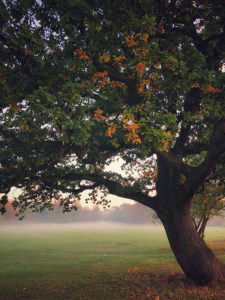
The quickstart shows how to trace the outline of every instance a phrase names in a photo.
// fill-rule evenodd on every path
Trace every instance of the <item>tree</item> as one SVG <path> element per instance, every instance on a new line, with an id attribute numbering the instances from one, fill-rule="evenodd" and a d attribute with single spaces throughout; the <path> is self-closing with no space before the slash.
<path id="1" fill-rule="evenodd" d="M 217 168 L 206 178 L 198 190 L 195 194 L 191 206 L 191 214 L 194 225 L 200 237 L 203 238 L 208 221 L 215 216 L 222 216 L 225 208 L 225 196 L 224 173 L 224 155 L 218 165 L 217 163 Z M 190 164 L 192 167 L 196 167 L 202 163 L 205 157 L 205 153 L 203 151 L 200 155 L 194 156 L 187 156 L 185 159 L 186 163 Z"/>
<path id="2" fill-rule="evenodd" d="M 138 203 L 132 204 L 132 205 L 125 203 L 123 205 L 117 206 L 105 211 L 105 220 L 110 221 L 123 223 L 136 224 L 150 223 L 152 220 L 151 210 Z"/>
<path id="3" fill-rule="evenodd" d="M 217 216 L 222 216 L 225 208 L 225 200 L 223 192 L 223 186 L 222 186 L 215 182 L 214 183 L 210 182 L 212 183 L 208 183 L 204 188 L 202 192 L 202 190 L 194 196 L 191 208 L 191 213 L 194 224 L 197 231 L 201 238 L 204 238 L 205 230 L 207 223 L 212 217 Z"/>
<path id="4" fill-rule="evenodd" d="M 23 189 L 23 195 L 12 204 L 22 213 L 27 207 L 42 209 L 52 207 L 53 199 L 60 199 L 65 211 L 76 207 L 76 200 L 82 191 L 89 189 L 93 190 L 91 197 L 95 201 L 97 190 L 103 191 L 102 200 L 107 206 L 106 193 L 132 199 L 155 210 L 165 228 L 169 242 L 177 260 L 187 277 L 201 284 L 206 284 L 212 281 L 223 281 L 225 277 L 225 266 L 214 255 L 197 233 L 191 218 L 190 207 L 194 195 L 203 182 L 221 163 L 225 150 L 224 74 L 223 69 L 225 48 L 224 19 L 224 1 L 182 0 L 161 1 L 149 0 L 103 1 L 99 0 L 49 1 L 5 1 L 1 1 L 0 45 L 1 49 L 0 92 L 2 109 L 0 127 L 1 192 L 6 195 L 12 186 Z M 118 157 L 123 158 L 127 176 L 107 171 L 107 165 Z M 185 157 L 203 154 L 204 158 L 200 164 L 194 167 L 185 162 Z M 0 210 L 4 213 L 7 197 L 3 196 Z"/>

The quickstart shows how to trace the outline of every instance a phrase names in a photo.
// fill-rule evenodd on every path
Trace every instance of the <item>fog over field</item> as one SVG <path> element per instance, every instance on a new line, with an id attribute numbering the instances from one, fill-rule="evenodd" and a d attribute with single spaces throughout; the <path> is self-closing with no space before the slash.
<path id="1" fill-rule="evenodd" d="M 104 235 L 113 234 L 119 235 L 124 234 L 135 235 L 139 235 L 140 232 L 147 236 L 151 237 L 151 232 L 157 233 L 161 236 L 165 236 L 166 237 L 164 229 L 162 225 L 158 224 L 129 224 L 114 222 L 105 222 L 101 221 L 97 222 L 88 222 L 66 223 L 36 223 L 19 221 L 16 223 L 0 223 L 0 236 L 1 236 L 7 239 L 22 238 L 27 237 L 27 238 L 36 236 L 38 238 L 42 236 L 45 236 L 50 238 L 63 235 L 84 234 L 91 234 L 92 238 L 95 239 L 95 236 L 99 234 Z"/>
<path id="2" fill-rule="evenodd" d="M 0 224 L 0 233 L 10 232 L 19 233 L 20 231 L 24 233 L 27 232 L 27 233 L 36 231 L 45 233 L 71 231 L 95 231 L 126 230 L 131 231 L 136 229 L 147 230 L 153 229 L 156 230 L 158 229 L 162 230 L 163 226 L 159 224 L 127 224 L 115 222 L 101 222 L 103 221 L 95 222 L 88 222 L 66 223 L 36 223 L 19 221 L 16 223 L 5 223 Z"/>
<path id="3" fill-rule="evenodd" d="M 162 233 L 164 234 L 164 230 L 163 226 L 159 223 L 143 224 L 128 224 L 116 222 L 106 222 L 102 221 L 96 222 L 87 222 L 65 223 L 37 223 L 22 221 L 17 221 L 19 222 L 0 223 L 0 234 L 6 235 L 12 233 L 13 235 L 22 234 L 32 234 L 36 233 L 45 234 L 57 233 L 70 232 L 82 232 L 80 231 L 89 232 L 109 232 L 113 231 L 117 232 L 124 231 L 132 232 L 139 231 L 145 231 L 150 233 L 152 231 Z M 210 226 L 210 224 L 207 228 L 207 232 L 210 232 L 216 229 L 218 231 L 225 235 L 225 226 Z"/>

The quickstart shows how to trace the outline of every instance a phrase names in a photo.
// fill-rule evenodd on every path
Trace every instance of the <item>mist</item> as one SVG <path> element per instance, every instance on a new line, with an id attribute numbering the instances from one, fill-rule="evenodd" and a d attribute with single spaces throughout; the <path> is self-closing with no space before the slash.
<path id="1" fill-rule="evenodd" d="M 149 208 L 138 203 L 132 204 L 125 203 L 119 206 L 115 206 L 105 209 L 103 209 L 96 205 L 91 208 L 86 206 L 78 205 L 78 210 L 67 213 L 63 213 L 61 206 L 56 206 L 54 210 L 45 210 L 40 213 L 29 210 L 26 211 L 24 219 L 20 221 L 16 215 L 15 217 L 15 212 L 10 202 L 7 205 L 7 210 L 5 214 L 0 216 L 0 226 L 6 224 L 39 224 L 49 224 L 49 228 L 58 224 L 60 229 L 63 224 L 67 224 L 73 227 L 73 223 L 76 228 L 81 227 L 86 228 L 84 227 L 93 228 L 97 227 L 99 228 L 109 226 L 115 226 L 124 224 L 129 225 L 151 225 L 149 224 L 157 225 L 161 224 L 154 211 Z M 209 223 L 209 225 L 218 226 L 225 226 L 225 218 L 219 217 L 214 217 Z"/>

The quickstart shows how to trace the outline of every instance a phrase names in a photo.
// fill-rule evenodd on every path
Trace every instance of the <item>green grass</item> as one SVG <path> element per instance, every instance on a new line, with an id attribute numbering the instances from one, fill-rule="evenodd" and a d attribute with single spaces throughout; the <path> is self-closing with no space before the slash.
<path id="1" fill-rule="evenodd" d="M 142 226 L 138 225 L 124 226 L 104 226 L 96 227 L 91 224 L 82 227 L 78 224 L 70 225 L 32 225 L 24 223 L 17 225 L 0 225 L 0 299 L 38 299 L 42 300 L 49 299 L 99 299 L 153 299 L 157 296 L 167 299 L 225 299 L 225 293 L 221 287 L 204 288 L 191 286 L 192 290 L 183 279 L 182 273 L 171 251 L 166 237 L 163 228 L 158 226 Z M 218 257 L 225 262 L 225 228 L 208 228 L 206 238 L 211 248 L 214 248 Z"/>

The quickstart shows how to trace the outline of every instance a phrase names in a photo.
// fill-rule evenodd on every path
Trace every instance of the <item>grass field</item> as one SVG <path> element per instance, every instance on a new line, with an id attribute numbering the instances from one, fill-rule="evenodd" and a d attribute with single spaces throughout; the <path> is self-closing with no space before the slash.
<path id="1" fill-rule="evenodd" d="M 158 226 L 136 225 L 125 226 L 100 224 L 99 226 L 91 224 L 82 225 L 76 224 L 70 225 L 66 224 L 54 225 L 34 225 L 22 223 L 18 225 L 0 225 L 0 300 L 15 299 L 38 299 L 42 300 L 53 299 L 78 299 L 89 300 L 111 299 L 116 300 L 125 299 L 134 300 L 151 299 L 225 299 L 225 291 L 223 286 L 198 287 L 189 282 L 185 281 L 181 271 L 174 258 L 162 227 Z M 207 230 L 206 240 L 219 258 L 225 262 L 225 227 L 212 227 Z"/>

